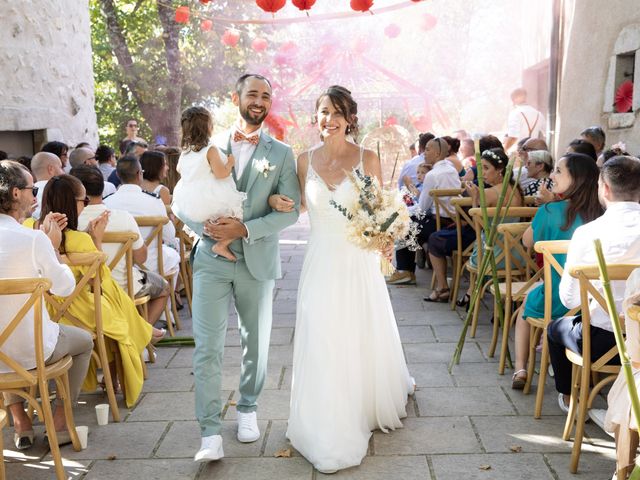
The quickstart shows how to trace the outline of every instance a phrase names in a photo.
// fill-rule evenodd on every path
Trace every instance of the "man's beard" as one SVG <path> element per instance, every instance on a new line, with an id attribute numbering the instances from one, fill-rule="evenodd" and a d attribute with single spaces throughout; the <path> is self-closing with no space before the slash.
<path id="1" fill-rule="evenodd" d="M 241 107 L 239 111 L 241 116 L 247 123 L 251 125 L 258 126 L 262 124 L 268 114 L 268 109 L 264 109 L 264 113 L 258 117 L 254 117 L 252 113 L 249 110 L 250 107 L 243 108 Z"/>

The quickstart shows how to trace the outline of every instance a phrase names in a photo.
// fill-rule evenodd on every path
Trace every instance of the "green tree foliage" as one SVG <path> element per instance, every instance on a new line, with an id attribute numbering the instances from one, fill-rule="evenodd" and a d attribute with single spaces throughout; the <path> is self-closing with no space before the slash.
<path id="1" fill-rule="evenodd" d="M 152 141 L 158 136 L 164 136 L 170 144 L 177 144 L 179 133 L 179 116 L 182 108 L 195 103 L 213 105 L 227 95 L 245 60 L 244 44 L 248 39 L 242 38 L 237 49 L 225 48 L 219 40 L 226 27 L 215 23 L 215 14 L 223 11 L 225 16 L 240 15 L 245 2 L 229 1 L 215 1 L 204 7 L 198 2 L 188 2 L 192 12 L 189 24 L 183 25 L 175 22 L 175 8 L 182 4 L 168 0 L 90 0 L 94 75 L 95 79 L 95 102 L 101 142 L 116 146 L 124 134 L 124 126 L 129 118 L 139 119 L 141 137 Z M 201 31 L 200 24 L 203 18 L 213 18 L 215 27 L 209 32 Z"/>

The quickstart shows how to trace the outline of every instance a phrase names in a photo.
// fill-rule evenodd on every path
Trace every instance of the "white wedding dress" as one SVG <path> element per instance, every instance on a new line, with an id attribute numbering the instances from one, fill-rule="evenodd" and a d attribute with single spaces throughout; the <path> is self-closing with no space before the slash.
<path id="1" fill-rule="evenodd" d="M 346 218 L 329 203 L 333 199 L 339 203 L 354 188 L 349 181 L 342 181 L 333 192 L 313 169 L 310 160 L 306 182 L 306 203 L 310 217 L 311 233 L 299 284 L 294 349 L 291 405 L 287 434 L 293 446 L 319 470 L 332 471 L 359 465 L 366 454 L 372 429 L 388 430 L 403 427 L 400 419 L 405 417 L 407 396 L 414 388 L 404 358 L 398 331 L 378 255 L 358 248 L 349 242 L 346 235 Z"/>

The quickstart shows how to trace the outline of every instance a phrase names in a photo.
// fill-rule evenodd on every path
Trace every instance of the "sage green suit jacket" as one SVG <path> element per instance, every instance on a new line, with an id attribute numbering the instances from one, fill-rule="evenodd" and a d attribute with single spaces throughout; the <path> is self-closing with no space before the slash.
<path id="1" fill-rule="evenodd" d="M 279 247 L 279 232 L 297 221 L 299 215 L 300 199 L 300 189 L 296 171 L 294 156 L 291 147 L 273 138 L 262 131 L 252 159 L 245 167 L 241 178 L 236 178 L 234 169 L 233 174 L 238 190 L 248 193 L 243 206 L 243 221 L 249 233 L 248 239 L 235 240 L 230 247 L 239 260 L 244 259 L 251 275 L 258 280 L 273 280 L 281 277 L 281 265 Z M 273 211 L 268 203 L 269 196 L 276 193 L 283 194 L 295 201 L 295 209 L 291 212 L 285 213 Z M 180 218 L 202 238 L 197 245 L 198 249 L 202 249 L 214 259 L 214 255 L 211 251 L 214 241 L 207 236 L 203 236 L 203 224 Z M 214 140 L 224 152 L 228 153 L 231 132 L 227 132 Z M 275 168 L 263 174 L 258 167 L 265 160 Z"/>

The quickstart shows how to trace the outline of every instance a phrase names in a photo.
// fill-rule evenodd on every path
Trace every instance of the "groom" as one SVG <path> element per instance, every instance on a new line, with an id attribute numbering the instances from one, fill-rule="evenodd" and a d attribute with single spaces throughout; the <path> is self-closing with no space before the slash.
<path id="1" fill-rule="evenodd" d="M 222 364 L 230 301 L 233 296 L 237 313 L 243 353 L 239 388 L 240 398 L 237 403 L 238 441 L 253 442 L 260 438 L 256 414 L 258 397 L 264 385 L 272 320 L 272 296 L 275 280 L 281 276 L 278 232 L 296 222 L 299 214 L 300 194 L 293 153 L 290 147 L 272 138 L 260 128 L 272 104 L 272 89 L 269 80 L 257 74 L 248 74 L 238 78 L 232 100 L 239 110 L 239 118 L 233 128 L 223 136 L 220 147 L 235 156 L 234 176 L 238 190 L 248 193 L 243 206 L 243 221 L 230 218 L 207 221 L 202 229 L 204 233 L 193 254 L 193 330 L 195 342 L 194 363 L 196 415 L 201 429 L 201 447 L 193 459 L 199 463 L 223 458 L 221 430 L 221 397 Z M 238 260 L 233 262 L 211 253 L 213 241 L 233 240 L 230 248 Z M 280 194 L 292 200 L 289 213 L 273 211 L 267 203 L 271 194 Z"/>

